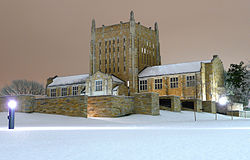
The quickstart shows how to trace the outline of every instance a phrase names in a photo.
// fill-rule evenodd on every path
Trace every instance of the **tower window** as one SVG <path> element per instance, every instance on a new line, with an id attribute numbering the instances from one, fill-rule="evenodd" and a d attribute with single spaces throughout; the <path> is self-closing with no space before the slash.
<path id="1" fill-rule="evenodd" d="M 126 43 L 126 39 L 124 37 L 123 42 L 123 57 L 124 63 L 123 61 L 124 67 L 124 71 L 126 71 L 126 45 L 125 47 Z"/>
<path id="2" fill-rule="evenodd" d="M 101 42 L 99 42 L 99 71 L 101 68 Z"/>
<path id="3" fill-rule="evenodd" d="M 113 52 L 115 52 L 115 39 L 113 39 Z"/>

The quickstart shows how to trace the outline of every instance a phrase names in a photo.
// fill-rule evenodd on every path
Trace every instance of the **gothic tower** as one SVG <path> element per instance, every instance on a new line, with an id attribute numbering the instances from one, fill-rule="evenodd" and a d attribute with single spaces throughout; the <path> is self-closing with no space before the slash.
<path id="1" fill-rule="evenodd" d="M 97 28 L 95 26 L 95 22 L 96 21 L 92 20 L 91 32 L 90 53 L 90 75 L 91 75 L 98 71 L 105 73 L 111 74 L 121 79 L 125 82 L 129 81 L 129 85 L 131 93 L 138 93 L 138 73 L 148 66 L 153 66 L 161 64 L 160 51 L 159 36 L 159 32 L 157 23 L 155 23 L 154 30 L 150 27 L 146 27 L 140 24 L 140 22 L 135 23 L 134 12 L 131 10 L 129 22 L 120 22 L 120 24 L 116 24 L 108 26 L 104 26 Z"/>

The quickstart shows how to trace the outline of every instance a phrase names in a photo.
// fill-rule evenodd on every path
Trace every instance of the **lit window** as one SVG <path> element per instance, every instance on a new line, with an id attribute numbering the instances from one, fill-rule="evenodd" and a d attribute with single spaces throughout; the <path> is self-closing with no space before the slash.
<path id="1" fill-rule="evenodd" d="M 78 95 L 78 86 L 73 86 L 73 90 L 72 94 L 74 95 Z"/>
<path id="2" fill-rule="evenodd" d="M 52 96 L 50 97 L 56 97 L 56 89 L 51 89 L 50 95 Z"/>
<path id="3" fill-rule="evenodd" d="M 67 96 L 67 88 L 61 88 L 61 96 Z"/>
<path id="4" fill-rule="evenodd" d="M 155 89 L 162 89 L 162 79 L 155 79 Z"/>
<path id="5" fill-rule="evenodd" d="M 170 87 L 173 88 L 178 88 L 178 77 L 172 77 L 174 78 L 170 78 Z"/>
<path id="6" fill-rule="evenodd" d="M 96 87 L 96 91 L 102 91 L 102 80 L 97 80 L 95 81 Z"/>
<path id="7" fill-rule="evenodd" d="M 140 80 L 140 90 L 142 91 L 147 90 L 147 80 Z"/>
<path id="8" fill-rule="evenodd" d="M 195 86 L 196 82 L 195 80 L 195 76 L 187 76 L 186 79 L 186 86 L 188 87 Z"/>

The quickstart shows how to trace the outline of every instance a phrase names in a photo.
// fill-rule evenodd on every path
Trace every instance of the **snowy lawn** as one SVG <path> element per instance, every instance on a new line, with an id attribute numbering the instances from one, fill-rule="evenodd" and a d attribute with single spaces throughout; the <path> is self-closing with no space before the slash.
<path id="1" fill-rule="evenodd" d="M 250 119 L 240 118 L 235 117 L 232 121 L 230 116 L 218 115 L 218 120 L 214 120 L 214 114 L 204 113 L 197 113 L 197 122 L 194 121 L 193 112 L 186 111 L 178 112 L 161 111 L 161 116 L 133 115 L 117 118 L 84 118 L 45 114 L 34 113 L 30 114 L 24 113 L 16 113 L 16 121 L 15 130 L 9 131 L 7 128 L 7 112 L 0 112 L 0 160 L 14 159 L 27 160 L 77 160 L 81 159 L 92 160 L 98 159 L 103 160 L 170 160 L 184 159 L 185 160 L 201 160 L 208 159 L 219 160 L 223 159 L 230 160 L 249 160 L 250 142 Z"/>

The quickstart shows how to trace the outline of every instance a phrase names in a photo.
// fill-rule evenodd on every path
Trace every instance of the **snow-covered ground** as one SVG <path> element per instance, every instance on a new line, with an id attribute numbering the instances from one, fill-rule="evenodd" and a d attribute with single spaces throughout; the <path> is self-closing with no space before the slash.
<path id="1" fill-rule="evenodd" d="M 161 116 L 133 115 L 117 118 L 84 118 L 45 114 L 34 113 L 30 114 L 24 113 L 16 113 L 16 121 L 15 130 L 7 130 L 8 121 L 6 112 L 0 112 L 0 160 L 14 159 L 23 160 L 77 160 L 81 159 L 92 160 L 150 160 L 199 160 L 219 160 L 223 159 L 230 160 L 249 160 L 250 142 L 250 119 L 240 118 L 235 117 L 232 121 L 230 116 L 218 115 L 218 120 L 215 120 L 215 115 L 207 113 L 197 113 L 197 120 L 195 123 L 193 112 L 186 111 L 178 112 L 161 111 Z"/>

